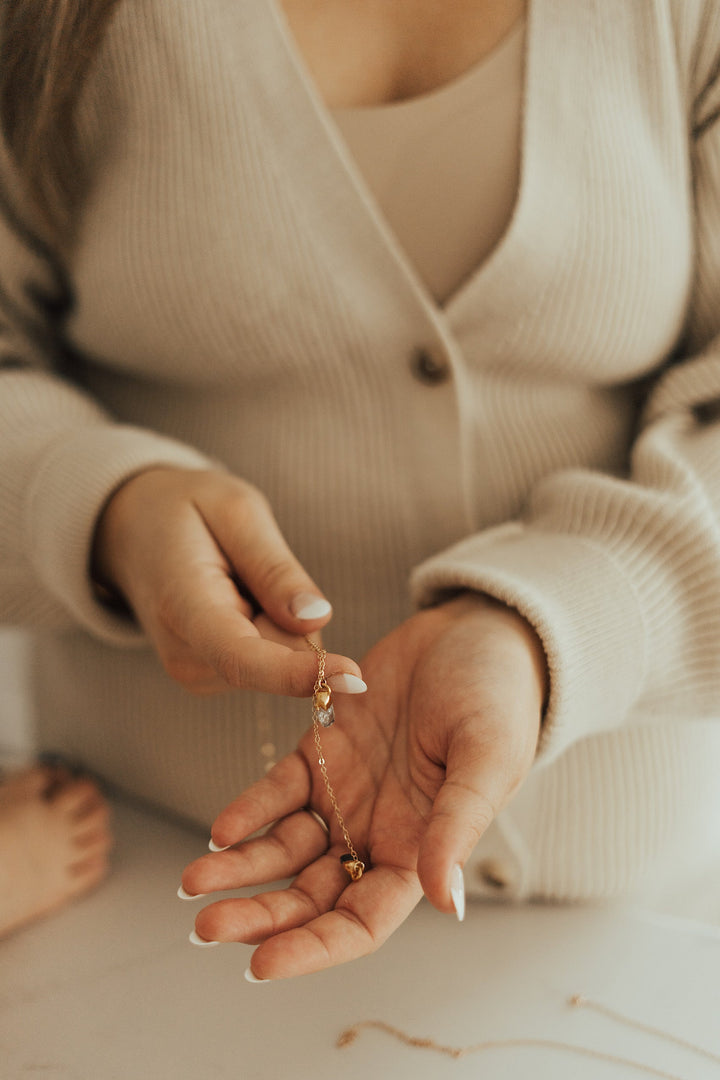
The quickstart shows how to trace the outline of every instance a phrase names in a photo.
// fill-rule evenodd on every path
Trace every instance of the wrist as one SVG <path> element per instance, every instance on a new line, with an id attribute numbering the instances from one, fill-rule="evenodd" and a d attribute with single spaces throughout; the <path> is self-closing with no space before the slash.
<path id="1" fill-rule="evenodd" d="M 550 671 L 546 651 L 541 638 L 530 621 L 517 609 L 486 593 L 464 589 L 437 606 L 459 616 L 479 615 L 494 621 L 499 629 L 504 628 L 517 640 L 530 662 L 530 669 L 536 685 L 541 718 L 544 719 L 550 697 Z"/>
<path id="2" fill-rule="evenodd" d="M 93 591 L 98 602 L 113 612 L 131 614 L 131 610 L 115 578 L 112 555 L 112 522 L 110 509 L 114 499 L 126 484 L 124 482 L 120 487 L 116 488 L 106 501 L 98 517 L 93 536 L 90 555 L 89 574 Z"/>
<path id="3" fill-rule="evenodd" d="M 126 522 L 132 514 L 130 503 L 131 489 L 138 478 L 146 476 L 151 472 L 166 471 L 156 468 L 148 468 L 127 477 L 110 494 L 103 505 L 97 519 L 91 546 L 90 563 L 90 576 L 94 591 L 100 602 L 116 611 L 131 611 L 125 596 L 122 568 L 122 551 L 127 548 L 128 532 Z"/>

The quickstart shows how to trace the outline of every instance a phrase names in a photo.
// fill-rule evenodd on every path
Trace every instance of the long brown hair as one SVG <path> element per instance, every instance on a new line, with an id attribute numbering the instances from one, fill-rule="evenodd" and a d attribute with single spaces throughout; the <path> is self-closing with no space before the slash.
<path id="1" fill-rule="evenodd" d="M 78 97 L 117 0 L 0 0 L 0 123 L 8 146 L 17 164 L 27 192 L 50 238 L 59 241 L 67 235 L 73 208 L 79 190 L 77 145 L 73 119 Z"/>

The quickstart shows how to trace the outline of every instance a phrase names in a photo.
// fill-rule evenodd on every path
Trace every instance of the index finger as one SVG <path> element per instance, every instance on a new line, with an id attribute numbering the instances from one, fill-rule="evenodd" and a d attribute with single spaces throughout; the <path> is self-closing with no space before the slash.
<path id="1" fill-rule="evenodd" d="M 196 579 L 184 594 L 176 596 L 171 629 L 194 650 L 196 654 L 230 686 L 237 689 L 247 689 L 289 696 L 310 696 L 317 676 L 317 659 L 312 650 L 300 651 L 262 636 L 255 625 L 247 616 L 245 602 L 228 576 L 212 567 L 212 572 L 198 573 Z M 353 675 L 361 679 L 361 671 L 356 661 L 338 654 L 328 653 L 325 659 L 325 671 L 328 678 L 336 674 Z"/>
<path id="2" fill-rule="evenodd" d="M 259 636 L 244 632 L 242 627 L 233 627 L 231 632 L 224 636 L 222 624 L 213 630 L 213 637 L 199 651 L 205 661 L 211 665 L 232 688 L 247 689 L 288 696 L 308 697 L 312 694 L 318 671 L 317 659 L 309 651 L 305 653 Z M 338 654 L 328 653 L 325 659 L 325 674 L 328 679 L 337 674 L 353 675 L 358 679 L 362 678 L 359 666 L 349 658 Z"/>

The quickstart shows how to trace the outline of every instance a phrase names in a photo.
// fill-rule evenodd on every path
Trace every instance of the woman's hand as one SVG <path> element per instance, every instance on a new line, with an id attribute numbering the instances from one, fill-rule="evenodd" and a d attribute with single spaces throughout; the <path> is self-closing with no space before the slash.
<path id="1" fill-rule="evenodd" d="M 305 735 L 298 748 L 223 811 L 211 830 L 216 845 L 239 845 L 195 861 L 183 873 L 182 886 L 191 895 L 266 883 L 297 875 L 289 888 L 240 899 L 223 899 L 205 908 L 196 919 L 197 934 L 205 940 L 262 943 L 253 955 L 252 970 L 257 977 L 275 979 L 311 972 L 365 955 L 378 947 L 413 909 L 423 892 L 440 911 L 452 912 L 451 875 L 455 864 L 463 865 L 488 825 L 522 783 L 534 758 L 547 682 L 544 652 L 532 628 L 514 611 L 487 598 L 467 594 L 414 616 L 378 644 L 363 661 L 369 693 L 336 704 L 337 724 L 321 733 L 327 769 L 352 841 L 367 868 L 360 881 L 350 882 L 338 858 L 347 851 L 320 774 L 312 730 Z M 330 825 L 329 849 L 327 837 L 305 806 L 313 807 Z M 263 836 L 240 841 L 276 821 Z"/>
<path id="2" fill-rule="evenodd" d="M 168 674 L 193 693 L 207 694 L 234 688 L 247 688 L 300 697 L 311 693 L 316 674 L 316 660 L 302 637 L 324 626 L 331 614 L 330 605 L 290 551 L 263 495 L 253 486 L 222 472 L 160 468 L 140 473 L 123 484 L 107 503 L 96 530 L 93 554 L 93 575 L 97 581 L 122 595 L 149 636 Z M 358 665 L 348 658 L 329 654 L 326 665 L 330 684 L 337 691 L 363 692 Z"/>

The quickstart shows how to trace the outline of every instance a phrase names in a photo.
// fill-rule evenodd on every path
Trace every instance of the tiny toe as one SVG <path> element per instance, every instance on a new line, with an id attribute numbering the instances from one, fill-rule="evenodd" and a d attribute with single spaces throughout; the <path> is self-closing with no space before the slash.
<path id="1" fill-rule="evenodd" d="M 68 815 L 83 817 L 105 802 L 94 780 L 83 778 L 70 781 L 53 796 L 53 804 L 62 812 Z"/>
<path id="2" fill-rule="evenodd" d="M 91 888 L 103 880 L 108 874 L 110 867 L 110 863 L 107 855 L 101 853 L 74 863 L 69 869 L 70 888 L 75 896 Z"/>
<path id="3" fill-rule="evenodd" d="M 87 806 L 72 818 L 73 835 L 78 839 L 84 836 L 99 833 L 109 833 L 111 814 L 108 805 L 102 801 L 96 804 Z"/>
<path id="4" fill-rule="evenodd" d="M 12 801 L 31 798 L 44 792 L 51 781 L 51 775 L 48 769 L 43 766 L 34 766 L 10 774 L 3 777 L 0 786 L 4 799 Z"/>
<path id="5" fill-rule="evenodd" d="M 75 862 L 84 861 L 96 855 L 107 854 L 114 845 L 114 837 L 106 830 L 73 837 L 74 846 L 73 857 Z"/>

